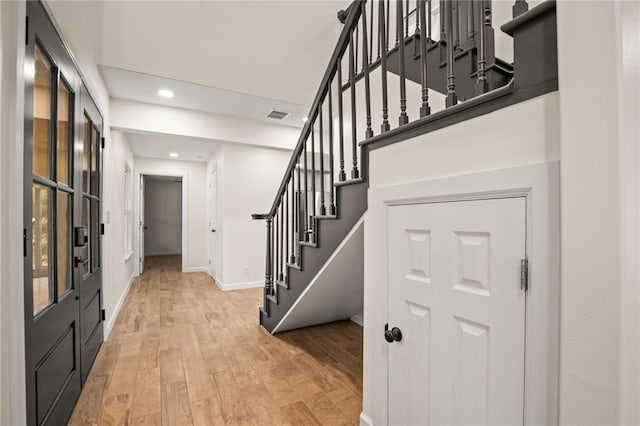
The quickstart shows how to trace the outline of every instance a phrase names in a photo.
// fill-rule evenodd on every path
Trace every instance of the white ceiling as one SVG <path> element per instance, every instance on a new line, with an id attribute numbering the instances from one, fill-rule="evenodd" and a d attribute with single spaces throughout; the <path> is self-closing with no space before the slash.
<path id="1" fill-rule="evenodd" d="M 103 1 L 98 9 L 102 17 L 101 46 L 96 51 L 101 73 L 111 97 L 226 115 L 301 128 L 342 28 L 335 15 L 350 4 L 350 0 L 244 1 L 214 1 Z M 215 141 L 140 133 L 127 133 L 134 156 L 169 159 L 168 152 L 179 152 L 178 160 L 207 161 L 215 149 Z M 273 109 L 292 113 L 286 120 L 278 121 L 264 117 Z M 169 89 L 176 94 L 172 99 L 161 98 L 157 93 L 160 88 Z"/>
<path id="2" fill-rule="evenodd" d="M 213 154 L 219 145 L 216 141 L 163 134 L 134 133 L 128 132 L 126 135 L 134 157 L 141 157 L 183 161 L 206 162 Z M 168 155 L 173 152 L 178 154 L 178 158 L 173 158 Z"/>
<path id="3" fill-rule="evenodd" d="M 309 107 L 240 93 L 222 89 L 135 72 L 100 65 L 100 70 L 111 97 L 131 100 L 146 103 L 164 105 L 219 114 L 231 115 L 256 120 L 301 128 L 304 124 L 302 120 L 309 112 Z M 265 117 L 273 109 L 280 111 L 291 113 L 288 117 L 282 120 L 276 120 Z M 168 89 L 175 93 L 175 97 L 167 99 L 158 95 L 159 89 Z"/>
<path id="4" fill-rule="evenodd" d="M 337 11 L 348 6 L 350 1 L 341 0 L 255 1 L 237 1 L 104 1 L 102 46 L 100 63 L 106 66 L 193 83 L 300 105 L 309 105 L 312 101 L 342 27 L 336 17 Z"/>

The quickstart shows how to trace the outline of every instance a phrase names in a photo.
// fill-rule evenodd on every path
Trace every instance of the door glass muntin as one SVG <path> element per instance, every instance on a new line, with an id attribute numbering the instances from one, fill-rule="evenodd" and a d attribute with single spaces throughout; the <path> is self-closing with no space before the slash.
<path id="1" fill-rule="evenodd" d="M 73 192 L 73 162 L 74 104 L 75 94 L 59 68 L 40 42 L 36 41 L 34 45 L 33 127 L 32 176 L 32 245 L 32 276 L 33 314 L 36 318 L 49 307 L 58 301 L 73 288 L 72 241 L 73 211 L 72 204 Z"/>

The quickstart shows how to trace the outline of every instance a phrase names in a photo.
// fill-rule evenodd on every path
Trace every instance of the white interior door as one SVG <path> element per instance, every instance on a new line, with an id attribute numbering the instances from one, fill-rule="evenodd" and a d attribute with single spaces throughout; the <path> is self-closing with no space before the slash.
<path id="1" fill-rule="evenodd" d="M 524 411 L 525 294 L 520 285 L 520 261 L 525 257 L 525 198 L 487 200 L 396 206 L 389 208 L 388 224 L 389 252 L 389 328 L 398 327 L 402 333 L 402 340 L 389 343 L 388 363 L 388 421 L 390 425 L 450 425 L 522 424 Z"/>
<path id="2" fill-rule="evenodd" d="M 209 184 L 209 262 L 209 273 L 212 278 L 216 279 L 216 258 L 217 228 L 216 230 L 217 222 L 217 194 L 216 190 L 217 186 L 217 171 L 213 170 L 210 175 Z"/>
<path id="3" fill-rule="evenodd" d="M 140 175 L 140 186 L 139 209 L 139 274 L 142 274 L 144 271 L 144 267 L 145 251 L 144 247 L 145 237 L 145 231 L 146 227 L 145 222 L 145 194 L 144 179 L 144 175 Z"/>

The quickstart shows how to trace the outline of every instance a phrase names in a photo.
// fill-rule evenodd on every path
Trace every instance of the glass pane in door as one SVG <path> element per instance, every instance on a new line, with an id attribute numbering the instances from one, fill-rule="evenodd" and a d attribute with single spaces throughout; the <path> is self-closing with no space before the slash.
<path id="1" fill-rule="evenodd" d="M 88 240 L 83 247 L 81 256 L 84 260 L 81 270 L 83 275 L 89 274 L 89 258 L 90 252 L 91 236 L 89 224 L 90 208 L 90 199 L 83 197 L 82 206 L 82 224 L 88 237 Z"/>
<path id="2" fill-rule="evenodd" d="M 57 281 L 58 299 L 69 290 L 71 289 L 71 285 L 70 264 L 71 260 L 70 251 L 71 231 L 70 222 L 71 224 L 70 206 L 71 196 L 67 193 L 62 191 L 58 191 L 57 198 L 57 252 Z"/>
<path id="3" fill-rule="evenodd" d="M 51 91 L 52 73 L 50 61 L 40 48 L 36 44 L 34 61 L 35 61 L 34 91 L 33 138 L 33 173 L 43 177 L 50 178 L 50 168 L 51 136 L 50 131 L 51 127 L 50 123 L 51 119 Z"/>
<path id="4" fill-rule="evenodd" d="M 88 193 L 89 191 L 89 153 L 91 133 L 91 125 L 89 120 L 85 114 L 83 121 L 83 153 L 82 160 L 83 192 Z"/>
<path id="5" fill-rule="evenodd" d="M 58 182 L 70 185 L 70 166 L 69 162 L 70 156 L 70 144 L 72 115 L 71 94 L 65 83 L 61 79 L 58 89 L 58 127 L 57 174 Z"/>
<path id="6" fill-rule="evenodd" d="M 95 126 L 92 127 L 91 146 L 91 194 L 98 196 L 99 194 L 99 178 L 98 180 L 99 172 L 98 168 L 99 162 L 99 151 L 98 147 L 100 135 L 98 131 Z"/>
<path id="7" fill-rule="evenodd" d="M 33 295 L 33 313 L 34 315 L 41 311 L 52 303 L 53 299 L 53 295 L 50 283 L 50 259 L 51 255 L 49 249 L 51 204 L 50 189 L 40 184 L 33 184 L 32 189 L 32 247 Z"/>
<path id="8" fill-rule="evenodd" d="M 91 203 L 91 230 L 90 234 L 91 248 L 91 268 L 92 272 L 98 270 L 100 266 L 100 256 L 99 243 L 100 239 L 99 228 L 100 222 L 99 205 L 98 201 L 93 200 Z"/>

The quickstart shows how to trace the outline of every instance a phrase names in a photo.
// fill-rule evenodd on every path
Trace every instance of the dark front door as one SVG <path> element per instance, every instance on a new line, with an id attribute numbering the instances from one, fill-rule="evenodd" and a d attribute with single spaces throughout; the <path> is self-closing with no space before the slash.
<path id="1" fill-rule="evenodd" d="M 99 216 L 100 206 L 100 136 L 102 130 L 102 119 L 83 86 L 78 71 L 40 2 L 28 1 L 27 6 L 27 32 L 25 59 L 24 235 L 25 330 L 27 406 L 28 424 L 64 424 L 70 416 L 84 381 L 102 340 Z M 91 129 L 88 141 L 84 136 L 85 126 Z M 97 315 L 92 315 L 91 310 L 98 310 Z"/>
<path id="2" fill-rule="evenodd" d="M 85 236 L 85 244 L 77 247 L 75 255 L 78 266 L 76 270 L 79 285 L 80 309 L 80 341 L 82 382 L 84 383 L 103 340 L 102 311 L 101 229 L 100 219 L 101 214 L 102 124 L 102 117 L 83 85 L 81 92 L 81 127 L 82 131 L 81 180 L 80 190 L 76 194 L 76 218 L 76 229 L 81 229 Z"/>

